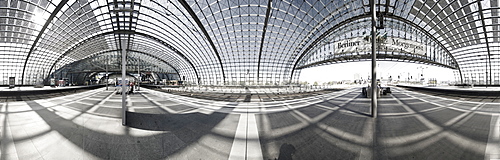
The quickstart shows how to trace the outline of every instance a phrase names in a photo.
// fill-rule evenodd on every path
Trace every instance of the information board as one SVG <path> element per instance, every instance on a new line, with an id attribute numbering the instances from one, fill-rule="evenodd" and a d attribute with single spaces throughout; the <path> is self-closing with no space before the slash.
<path id="1" fill-rule="evenodd" d="M 15 77 L 9 77 L 9 88 L 14 88 L 15 86 Z"/>

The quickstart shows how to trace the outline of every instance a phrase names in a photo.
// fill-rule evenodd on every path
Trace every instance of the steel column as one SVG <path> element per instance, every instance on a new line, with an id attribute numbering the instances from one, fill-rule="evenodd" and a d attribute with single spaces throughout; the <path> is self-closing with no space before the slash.
<path id="1" fill-rule="evenodd" d="M 372 64 L 371 69 L 372 74 L 371 77 L 371 114 L 373 118 L 377 118 L 377 93 L 378 89 L 376 71 L 376 30 L 377 32 L 376 25 L 376 9 L 374 0 L 370 0 L 371 16 L 371 22 L 372 20 L 371 29 L 372 27 L 371 35 L 371 39 L 372 51 L 371 60 Z"/>
<path id="2" fill-rule="evenodd" d="M 106 56 L 106 75 L 105 73 L 106 77 L 106 90 L 108 90 L 108 82 L 109 80 L 108 75 L 109 77 L 108 72 L 108 68 L 109 58 L 110 57 Z"/>
<path id="3" fill-rule="evenodd" d="M 126 41 L 121 41 L 122 62 L 122 78 L 121 82 L 122 92 L 121 91 L 122 97 L 122 125 L 125 126 L 126 124 L 126 113 L 128 109 L 127 110 L 126 101 L 127 96 L 126 92 L 127 90 L 126 88 L 127 84 L 125 84 L 126 72 L 126 51 L 127 45 Z"/>
<path id="4" fill-rule="evenodd" d="M 139 62 L 140 64 L 140 56 L 138 59 L 137 69 L 138 73 L 137 87 L 137 91 L 141 90 L 140 89 L 140 82 L 141 78 L 140 69 Z"/>

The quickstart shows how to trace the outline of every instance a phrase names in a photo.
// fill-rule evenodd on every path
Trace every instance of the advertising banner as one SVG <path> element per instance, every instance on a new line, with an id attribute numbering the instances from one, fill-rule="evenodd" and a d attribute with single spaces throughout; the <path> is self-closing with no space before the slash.
<path id="1" fill-rule="evenodd" d="M 414 41 L 401 38 L 391 37 L 386 37 L 378 36 L 377 39 L 377 51 L 381 51 L 405 53 L 414 54 L 418 55 L 425 56 L 426 50 L 426 45 Z M 345 39 L 340 41 L 334 42 L 334 54 L 339 55 L 349 53 L 363 52 L 367 52 L 371 51 L 371 45 L 370 38 L 364 37 L 354 37 L 356 38 Z"/>

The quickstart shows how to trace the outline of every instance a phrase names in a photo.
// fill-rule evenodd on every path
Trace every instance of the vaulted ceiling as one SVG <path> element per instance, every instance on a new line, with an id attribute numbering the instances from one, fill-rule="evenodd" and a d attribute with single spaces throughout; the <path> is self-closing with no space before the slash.
<path id="1" fill-rule="evenodd" d="M 369 0 L 196 0 L 70 0 L 9 0 L 0 2 L 0 83 L 6 83 L 7 77 L 16 77 L 22 83 L 28 83 L 35 74 L 46 76 L 63 67 L 79 61 L 95 58 L 102 54 L 119 55 L 125 50 L 130 58 L 157 60 L 158 66 L 164 67 L 163 72 L 175 73 L 186 77 L 187 82 L 206 84 L 225 85 L 238 84 L 242 81 L 258 84 L 285 84 L 297 81 L 300 71 L 296 64 L 313 51 L 310 49 L 332 32 L 339 32 L 333 29 L 348 21 L 353 22 L 361 16 L 365 16 L 370 13 Z M 497 0 L 375 0 L 378 12 L 386 13 L 388 19 L 397 20 L 421 29 L 448 51 L 461 68 L 463 77 L 486 76 L 500 81 L 500 31 L 499 18 L 500 8 Z"/>

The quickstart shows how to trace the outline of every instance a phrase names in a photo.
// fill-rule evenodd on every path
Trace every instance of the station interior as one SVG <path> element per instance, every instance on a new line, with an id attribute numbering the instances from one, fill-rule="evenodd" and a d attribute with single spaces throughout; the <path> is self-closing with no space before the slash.
<path id="1" fill-rule="evenodd" d="M 181 159 L 233 160 L 398 159 L 500 159 L 500 2 L 496 0 L 0 0 L 0 159 Z"/>

